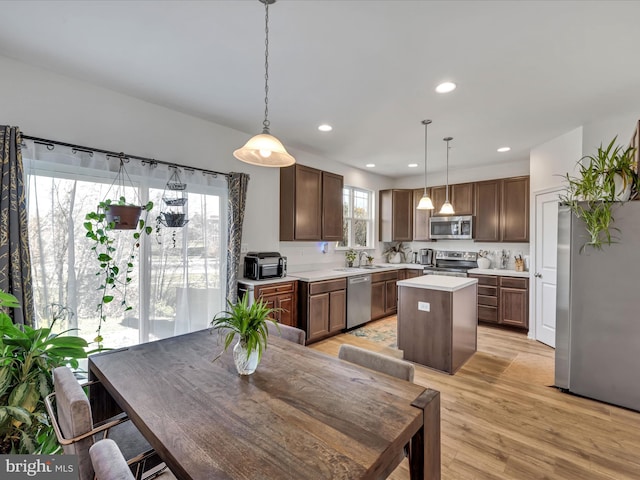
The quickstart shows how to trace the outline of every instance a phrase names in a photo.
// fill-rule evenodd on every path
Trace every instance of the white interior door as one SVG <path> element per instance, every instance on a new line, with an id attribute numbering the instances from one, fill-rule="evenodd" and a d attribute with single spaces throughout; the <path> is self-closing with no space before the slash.
<path id="1" fill-rule="evenodd" d="M 536 230 L 534 282 L 535 294 L 535 308 L 536 340 L 555 348 L 556 303 L 557 257 L 558 196 L 561 190 L 536 195 L 536 207 L 535 220 Z"/>

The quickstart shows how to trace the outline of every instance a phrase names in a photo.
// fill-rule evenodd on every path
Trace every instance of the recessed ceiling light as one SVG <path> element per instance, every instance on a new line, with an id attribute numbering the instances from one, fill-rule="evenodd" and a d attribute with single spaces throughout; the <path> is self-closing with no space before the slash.
<path id="1" fill-rule="evenodd" d="M 416 163 L 412 163 L 407 165 L 409 166 L 407 167 L 411 168 L 415 168 L 419 165 Z"/>
<path id="2" fill-rule="evenodd" d="M 368 168 L 372 168 L 375 167 L 375 164 L 371 163 L 364 165 Z"/>
<path id="3" fill-rule="evenodd" d="M 443 82 L 436 87 L 436 92 L 441 93 L 448 93 L 456 89 L 456 84 L 452 82 Z"/>
<path id="4" fill-rule="evenodd" d="M 327 132 L 332 131 L 333 127 L 331 125 L 325 124 L 321 124 L 323 125 L 318 126 L 318 130 L 322 131 L 323 132 Z"/>
<path id="5" fill-rule="evenodd" d="M 498 152 L 502 152 L 501 153 L 510 151 L 512 149 L 509 147 L 501 147 L 497 149 Z"/>

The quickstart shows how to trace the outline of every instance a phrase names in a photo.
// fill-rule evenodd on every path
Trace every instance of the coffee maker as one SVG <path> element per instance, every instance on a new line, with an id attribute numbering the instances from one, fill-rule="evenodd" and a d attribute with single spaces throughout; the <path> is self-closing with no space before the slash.
<path id="1" fill-rule="evenodd" d="M 420 263 L 423 265 L 431 266 L 435 266 L 435 250 L 433 249 L 428 248 L 424 249 L 420 249 L 419 251 L 420 255 Z"/>

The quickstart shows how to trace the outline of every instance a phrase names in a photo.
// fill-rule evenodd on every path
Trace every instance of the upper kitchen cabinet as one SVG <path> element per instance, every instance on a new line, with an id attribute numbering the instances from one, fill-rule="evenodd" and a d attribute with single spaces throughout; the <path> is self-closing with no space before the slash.
<path id="1" fill-rule="evenodd" d="M 467 215 L 473 215 L 474 209 L 474 183 L 457 184 L 449 185 L 449 198 L 455 211 L 454 216 Z M 446 199 L 446 186 L 431 187 L 432 200 L 434 205 L 433 216 L 440 216 L 439 212 Z"/>
<path id="2" fill-rule="evenodd" d="M 413 190 L 413 207 L 412 205 L 414 219 L 413 224 L 413 241 L 430 241 L 429 220 L 432 210 L 418 210 L 417 207 L 424 193 L 424 188 Z M 431 197 L 430 188 L 427 189 L 427 194 Z"/>
<path id="3" fill-rule="evenodd" d="M 501 192 L 502 180 L 488 180 L 490 181 L 477 182 L 475 186 L 475 211 L 474 213 L 475 241 L 492 242 L 496 242 L 500 241 L 500 222 Z"/>
<path id="4" fill-rule="evenodd" d="M 280 169 L 280 241 L 309 240 L 340 240 L 342 236 L 343 221 L 342 214 L 342 199 L 343 177 L 338 175 L 302 165 L 296 164 L 292 166 Z"/>
<path id="5" fill-rule="evenodd" d="M 404 242 L 413 240 L 413 190 L 403 189 L 394 189 L 392 190 L 380 190 L 379 195 L 379 241 L 384 242 Z"/>
<path id="6" fill-rule="evenodd" d="M 500 220 L 501 224 L 501 240 L 504 242 L 529 242 L 529 210 L 530 206 L 529 193 L 529 176 L 506 178 L 502 180 L 501 216 Z"/>
<path id="7" fill-rule="evenodd" d="M 322 171 L 322 239 L 329 241 L 339 241 L 343 239 L 344 232 L 343 229 L 343 190 L 344 182 L 342 176 L 328 172 Z"/>
<path id="8" fill-rule="evenodd" d="M 517 177 L 477 182 L 475 186 L 475 217 L 474 221 L 475 231 L 474 241 L 493 242 L 529 242 L 529 176 Z"/>

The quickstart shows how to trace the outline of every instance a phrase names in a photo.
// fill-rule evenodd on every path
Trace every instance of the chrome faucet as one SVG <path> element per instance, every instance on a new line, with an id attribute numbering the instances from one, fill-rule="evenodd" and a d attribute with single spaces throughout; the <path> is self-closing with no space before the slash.
<path id="1" fill-rule="evenodd" d="M 362 258 L 363 254 L 366 256 L 368 256 L 368 254 L 366 251 L 362 250 L 361 250 L 358 255 L 358 267 L 361 267 L 362 265 Z"/>

